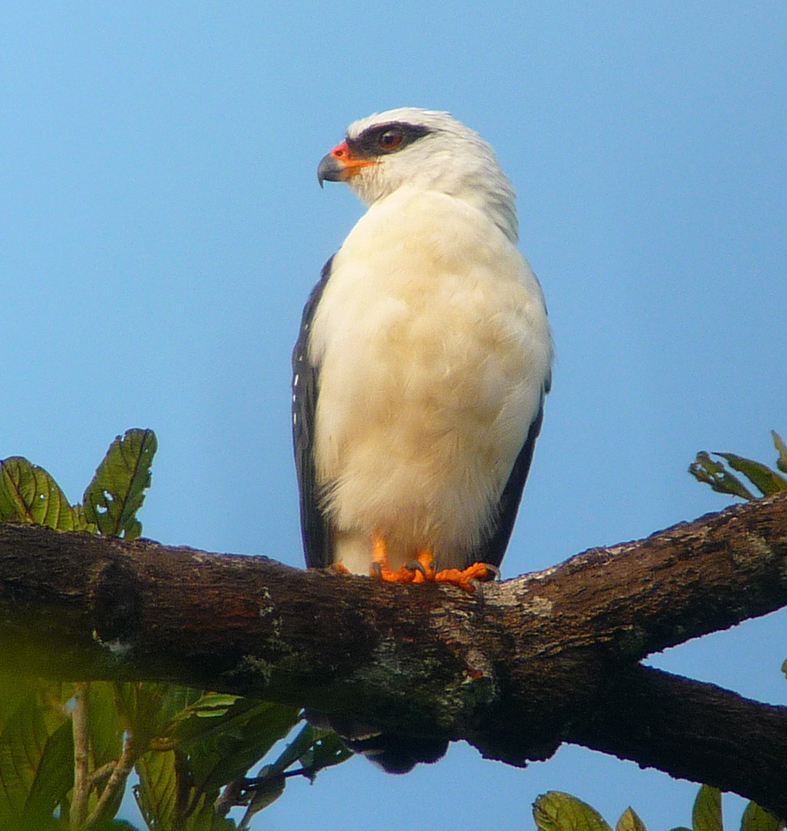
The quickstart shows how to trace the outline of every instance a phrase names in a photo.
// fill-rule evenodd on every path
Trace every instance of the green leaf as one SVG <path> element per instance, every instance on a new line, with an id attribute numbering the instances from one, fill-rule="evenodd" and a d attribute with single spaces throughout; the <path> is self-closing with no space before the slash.
<path id="1" fill-rule="evenodd" d="M 646 831 L 646 827 L 641 819 L 631 807 L 628 807 L 621 816 L 616 826 L 616 831 Z"/>
<path id="2" fill-rule="evenodd" d="M 47 716 L 46 721 L 52 731 L 58 727 L 65 719 L 63 706 L 73 697 L 74 687 L 72 683 L 17 676 L 8 676 L 0 675 L 0 732 L 4 730 L 10 719 L 14 717 L 20 706 L 29 700 L 35 701 Z"/>
<path id="3" fill-rule="evenodd" d="M 302 772 L 311 779 L 321 770 L 344 761 L 354 755 L 344 745 L 339 737 L 332 731 L 319 728 L 307 723 L 299 732 L 295 739 L 287 745 L 275 762 L 262 768 L 255 779 L 252 789 L 253 797 L 238 829 L 248 829 L 251 818 L 281 796 L 284 791 L 286 783 L 285 771 L 296 762 L 300 762 Z"/>
<path id="4" fill-rule="evenodd" d="M 540 831 L 611 831 L 610 827 L 596 810 L 575 797 L 565 793 L 555 791 L 551 791 L 537 798 L 533 806 L 533 814 L 536 825 Z"/>
<path id="5" fill-rule="evenodd" d="M 214 804 L 219 792 L 217 788 L 207 793 L 190 786 L 191 780 L 184 755 L 179 752 L 169 751 L 151 751 L 137 761 L 136 768 L 140 781 L 133 791 L 139 808 L 149 829 L 165 831 L 176 828 L 186 831 L 234 831 L 235 823 L 215 814 Z"/>
<path id="6" fill-rule="evenodd" d="M 771 433 L 774 444 L 779 454 L 776 464 L 778 469 L 787 474 L 787 446 L 779 434 L 772 430 Z"/>
<path id="7" fill-rule="evenodd" d="M 235 831 L 236 827 L 234 822 L 217 814 L 215 810 L 215 800 L 217 793 L 208 795 L 202 794 L 198 802 L 189 816 L 187 821 L 183 827 L 184 831 Z"/>
<path id="8" fill-rule="evenodd" d="M 206 790 L 220 787 L 244 774 L 268 752 L 272 746 L 289 732 L 299 719 L 299 708 L 248 699 L 238 699 L 223 716 L 215 718 L 201 718 L 194 716 L 177 724 L 172 734 L 188 757 L 195 787 Z"/>
<path id="9" fill-rule="evenodd" d="M 787 480 L 764 464 L 730 453 L 716 453 L 725 459 L 733 469 L 745 475 L 765 497 L 787 489 Z"/>
<path id="10" fill-rule="evenodd" d="M 88 714 L 93 756 L 93 764 L 96 769 L 111 761 L 117 760 L 122 752 L 124 728 L 118 709 L 118 699 L 113 682 L 92 681 L 88 686 Z"/>
<path id="11" fill-rule="evenodd" d="M 38 524 L 61 530 L 83 530 L 87 526 L 80 514 L 71 507 L 63 492 L 47 471 L 31 463 L 23 457 L 11 457 L 0 461 L 0 522 L 21 522 Z"/>
<path id="12" fill-rule="evenodd" d="M 702 785 L 695 800 L 692 811 L 692 823 L 693 831 L 723 831 L 721 793 L 718 789 L 706 785 Z"/>
<path id="13" fill-rule="evenodd" d="M 134 539 L 141 534 L 142 526 L 135 516 L 143 503 L 145 490 L 150 486 L 152 460 L 157 448 L 156 437 L 152 430 L 130 429 L 122 437 L 118 436 L 110 446 L 93 479 L 84 494 L 84 513 L 88 521 L 96 524 L 101 534 L 123 536 L 128 539 Z"/>
<path id="14" fill-rule="evenodd" d="M 310 724 L 306 724 L 299 732 L 293 741 L 289 742 L 279 756 L 271 765 L 267 766 L 270 775 L 277 775 L 282 773 L 297 761 L 302 760 L 305 754 L 309 753 L 317 738 L 329 731 L 316 728 Z"/>
<path id="15" fill-rule="evenodd" d="M 158 685 L 159 692 L 158 707 L 156 719 L 156 736 L 163 737 L 171 733 L 176 722 L 182 720 L 181 715 L 204 695 L 202 691 L 189 687 L 171 684 Z"/>
<path id="16" fill-rule="evenodd" d="M 300 762 L 312 778 L 321 770 L 341 763 L 352 757 L 353 753 L 346 747 L 337 734 L 332 731 L 320 730 L 313 728 L 317 734 L 310 749 L 300 758 Z"/>
<path id="17" fill-rule="evenodd" d="M 221 787 L 247 773 L 299 720 L 300 709 L 215 693 L 199 693 L 188 688 L 172 687 L 174 694 L 168 702 L 169 687 L 149 685 L 129 685 L 123 692 L 124 705 L 136 725 L 141 718 L 148 722 L 147 735 L 155 736 L 152 751 L 144 755 L 136 764 L 141 783 L 134 793 L 147 823 L 153 828 L 169 829 L 179 811 L 181 825 L 189 831 L 223 831 L 236 828 L 234 824 L 215 815 L 213 808 Z M 164 712 L 168 713 L 168 723 L 161 720 Z"/>
<path id="18" fill-rule="evenodd" d="M 187 706 L 180 711 L 173 717 L 173 722 L 182 721 L 191 717 L 192 715 L 198 718 L 211 718 L 220 717 L 226 714 L 229 709 L 240 697 L 235 695 L 215 693 L 204 693 L 198 700 Z"/>
<path id="19" fill-rule="evenodd" d="M 73 734 L 71 722 L 67 720 L 48 738 L 39 762 L 24 810 L 24 823 L 32 828 L 41 827 L 52 815 L 57 805 L 61 804 L 73 786 L 74 778 L 74 753 Z"/>
<path id="20" fill-rule="evenodd" d="M 750 501 L 756 498 L 738 478 L 729 472 L 722 463 L 712 460 L 708 453 L 703 451 L 698 453 L 695 460 L 689 467 L 689 472 L 699 481 L 709 485 L 715 492 L 736 496 Z"/>
<path id="21" fill-rule="evenodd" d="M 781 831 L 785 827 L 783 822 L 752 801 L 750 801 L 745 808 L 741 821 L 740 831 Z"/>
<path id="22" fill-rule="evenodd" d="M 0 737 L 0 827 L 10 827 L 25 815 L 30 795 L 35 787 L 38 794 L 48 794 L 58 790 L 59 786 L 51 781 L 36 783 L 42 761 L 47 752 L 58 758 L 62 749 L 59 745 L 48 750 L 50 738 L 65 722 L 70 727 L 65 715 L 49 707 L 45 707 L 34 697 L 28 697 L 7 719 Z M 73 759 L 67 767 L 72 771 Z M 58 741 L 64 740 L 61 734 Z"/>
<path id="23" fill-rule="evenodd" d="M 139 758 L 134 765 L 139 778 L 139 785 L 135 786 L 133 791 L 137 804 L 146 823 L 150 829 L 169 829 L 173 827 L 172 821 L 175 813 L 177 788 L 174 751 L 150 751 Z"/>
<path id="24" fill-rule="evenodd" d="M 255 790 L 251 801 L 243 817 L 239 826 L 239 831 L 247 831 L 250 822 L 254 815 L 258 813 L 267 807 L 275 801 L 283 794 L 286 784 L 286 780 L 283 774 L 270 779 L 260 780 Z"/>

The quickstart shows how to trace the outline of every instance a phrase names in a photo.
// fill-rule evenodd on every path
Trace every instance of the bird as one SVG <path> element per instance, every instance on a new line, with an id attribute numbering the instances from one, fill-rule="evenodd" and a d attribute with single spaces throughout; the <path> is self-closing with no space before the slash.
<path id="1" fill-rule="evenodd" d="M 344 138 L 318 163 L 318 182 L 345 182 L 368 207 L 325 267 L 306 304 L 293 356 L 293 435 L 306 566 L 366 575 L 401 583 L 448 582 L 472 592 L 478 580 L 495 576 L 509 542 L 543 418 L 544 399 L 551 386 L 553 347 L 543 291 L 519 248 L 514 190 L 487 141 L 446 112 L 404 106 L 352 122 Z M 384 749 L 377 760 L 388 770 L 412 767 L 411 760 L 397 751 L 386 761 Z"/>

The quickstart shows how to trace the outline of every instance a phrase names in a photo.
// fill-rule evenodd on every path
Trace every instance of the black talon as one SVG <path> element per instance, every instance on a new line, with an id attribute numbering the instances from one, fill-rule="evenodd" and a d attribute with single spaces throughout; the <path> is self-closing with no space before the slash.
<path id="1" fill-rule="evenodd" d="M 417 560 L 412 560 L 405 563 L 405 568 L 412 571 L 419 571 L 424 577 L 428 579 L 428 574 L 425 568 L 421 562 Z"/>

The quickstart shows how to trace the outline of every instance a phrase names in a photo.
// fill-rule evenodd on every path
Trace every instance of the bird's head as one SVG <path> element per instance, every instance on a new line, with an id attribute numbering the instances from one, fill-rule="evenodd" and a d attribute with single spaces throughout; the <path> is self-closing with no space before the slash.
<path id="1" fill-rule="evenodd" d="M 373 115 L 351 124 L 343 141 L 332 149 L 321 161 L 318 168 L 318 179 L 321 185 L 325 180 L 346 182 L 366 204 L 371 204 L 404 187 L 425 191 L 439 191 L 467 202 L 482 211 L 513 241 L 517 239 L 518 227 L 514 203 L 515 195 L 509 180 L 500 168 L 493 150 L 477 133 L 466 127 L 447 113 L 415 108 L 401 108 Z"/>

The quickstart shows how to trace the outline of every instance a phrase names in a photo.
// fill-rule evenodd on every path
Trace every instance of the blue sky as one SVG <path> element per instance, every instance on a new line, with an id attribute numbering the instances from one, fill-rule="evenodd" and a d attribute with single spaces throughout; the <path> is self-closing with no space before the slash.
<path id="1" fill-rule="evenodd" d="M 46 467 L 76 502 L 113 436 L 130 427 L 152 427 L 160 438 L 153 483 L 142 516 L 147 537 L 217 551 L 266 555 L 301 564 L 295 480 L 290 448 L 289 363 L 303 304 L 321 268 L 364 209 L 345 187 L 317 188 L 316 165 L 353 119 L 404 104 L 449 110 L 492 143 L 517 190 L 523 251 L 544 284 L 558 355 L 545 423 L 503 576 L 547 566 L 586 548 L 631 539 L 724 506 L 726 500 L 692 481 L 685 469 L 698 450 L 729 450 L 773 462 L 769 429 L 787 434 L 787 6 L 777 2 L 550 3 L 514 2 L 396 3 L 46 3 L 0 4 L 0 312 L 0 457 L 21 454 Z M 593 803 L 612 822 L 631 803 L 653 831 L 688 823 L 695 786 L 578 748 L 563 747 L 554 759 L 520 771 L 483 760 L 468 746 L 454 746 L 445 760 L 404 777 L 387 777 L 359 758 L 321 776 L 313 786 L 295 782 L 257 824 L 272 831 L 296 827 L 388 829 L 428 829 L 531 829 L 530 804 L 545 789 L 565 789 Z M 787 655 L 786 614 L 779 613 L 653 657 L 654 664 L 776 703 L 787 703 L 787 685 L 778 668 Z"/>

